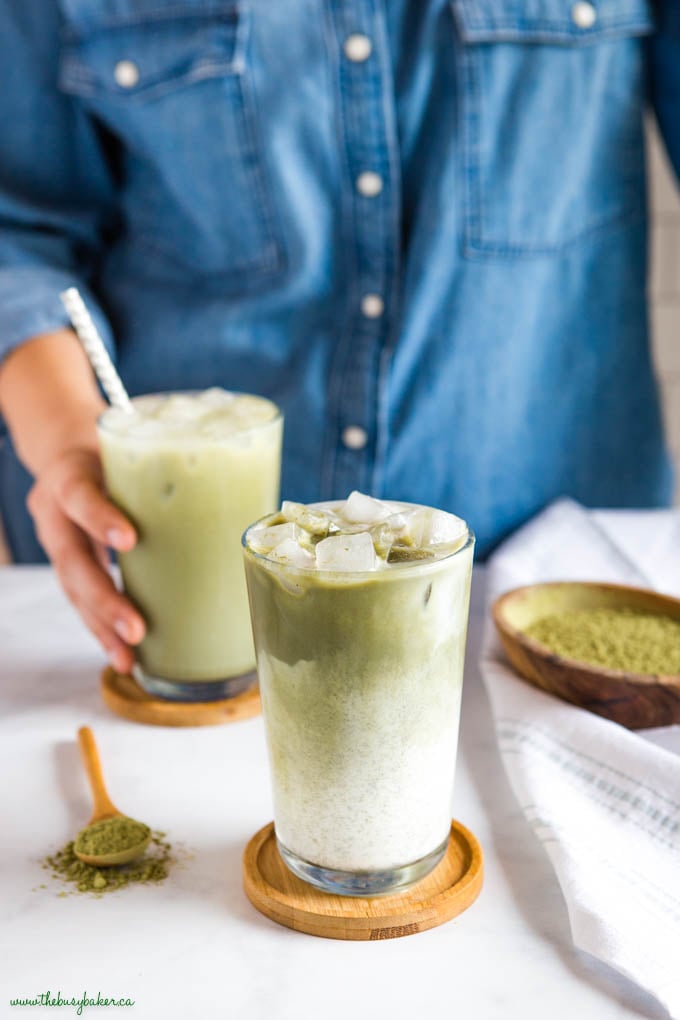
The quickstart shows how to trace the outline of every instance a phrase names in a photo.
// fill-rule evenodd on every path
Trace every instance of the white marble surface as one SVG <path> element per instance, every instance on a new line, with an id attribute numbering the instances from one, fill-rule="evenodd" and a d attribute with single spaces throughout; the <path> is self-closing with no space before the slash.
<path id="1" fill-rule="evenodd" d="M 481 897 L 466 913 L 442 927 L 407 938 L 371 943 L 343 943 L 295 933 L 260 916 L 248 903 L 241 889 L 240 860 L 245 842 L 272 814 L 261 718 L 220 728 L 167 730 L 128 723 L 109 714 L 97 693 L 101 655 L 60 593 L 49 569 L 4 567 L 0 569 L 0 918 L 0 1016 L 45 1015 L 42 1008 L 10 1009 L 9 997 L 51 994 L 127 996 L 135 1000 L 133 1009 L 86 1010 L 85 1014 L 171 1020 L 197 1017 L 248 1020 L 344 1020 L 348 1017 L 469 1017 L 491 1020 L 554 1018 L 590 1020 L 667 1016 L 648 995 L 572 947 L 563 900 L 547 858 L 525 822 L 506 781 L 495 746 L 486 696 L 474 666 L 483 620 L 483 574 L 476 571 L 454 814 L 477 834 L 485 853 L 486 879 Z M 58 888 L 39 867 L 38 858 L 61 844 L 89 818 L 89 794 L 75 743 L 76 728 L 90 723 L 98 739 L 112 798 L 121 808 L 191 847 L 195 856 L 160 886 L 129 888 L 99 900 L 84 896 L 57 897 Z"/>

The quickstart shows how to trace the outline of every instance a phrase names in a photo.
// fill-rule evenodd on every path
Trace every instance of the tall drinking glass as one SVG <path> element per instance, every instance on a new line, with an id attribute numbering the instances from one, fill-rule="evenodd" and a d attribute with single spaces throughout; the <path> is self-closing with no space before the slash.
<path id="1" fill-rule="evenodd" d="M 283 860 L 297 876 L 327 891 L 350 895 L 377 895 L 406 887 L 432 870 L 444 854 L 449 837 L 474 539 L 465 522 L 448 514 L 409 504 L 381 502 L 354 493 L 345 503 L 283 506 L 283 513 L 258 522 L 243 535 L 244 555 L 272 777 L 276 836 Z"/>
<path id="2" fill-rule="evenodd" d="M 277 406 L 263 398 L 213 389 L 202 392 L 152 395 L 134 398 L 134 415 L 110 408 L 100 419 L 98 429 L 106 486 L 111 498 L 137 528 L 138 543 L 130 552 L 118 554 L 125 591 L 147 621 L 147 634 L 137 649 L 136 677 L 142 687 L 157 696 L 177 700 L 212 700 L 237 694 L 254 682 L 254 655 L 240 545 L 242 530 L 255 517 L 273 510 L 278 503 L 282 422 Z"/>

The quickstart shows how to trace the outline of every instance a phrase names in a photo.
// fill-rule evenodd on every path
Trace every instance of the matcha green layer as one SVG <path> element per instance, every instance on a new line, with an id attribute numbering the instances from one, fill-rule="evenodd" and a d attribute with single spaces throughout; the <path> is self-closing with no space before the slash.
<path id="1" fill-rule="evenodd" d="M 289 571 L 246 551 L 246 569 L 258 657 L 258 669 L 272 770 L 277 837 L 286 847 L 310 863 L 346 871 L 399 867 L 428 854 L 446 838 L 450 822 L 472 554 L 472 546 L 436 562 L 418 562 L 352 578 L 317 572 Z"/>

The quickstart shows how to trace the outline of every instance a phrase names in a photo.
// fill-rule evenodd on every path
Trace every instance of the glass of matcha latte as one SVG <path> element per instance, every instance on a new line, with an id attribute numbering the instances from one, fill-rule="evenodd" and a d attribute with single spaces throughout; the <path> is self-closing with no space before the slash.
<path id="1" fill-rule="evenodd" d="M 413 504 L 379 501 L 354 491 L 346 501 L 306 505 L 284 502 L 281 511 L 252 524 L 242 538 L 273 787 L 276 838 L 284 862 L 302 879 L 331 893 L 371 896 L 395 892 L 431 872 L 445 852 L 449 837 L 474 537 L 463 520 L 449 513 Z"/>
<path id="2" fill-rule="evenodd" d="M 267 399 L 216 388 L 200 392 L 150 395 L 133 399 L 133 415 L 110 407 L 99 420 L 98 429 L 106 486 L 111 498 L 137 528 L 138 542 L 130 552 L 119 554 L 124 590 L 146 619 L 147 634 L 136 650 L 135 678 L 146 691 L 167 699 L 190 701 L 219 699 L 240 693 L 253 683 L 255 662 L 240 544 L 242 531 L 254 517 L 271 511 L 278 505 L 282 430 L 282 419 L 278 408 Z"/>

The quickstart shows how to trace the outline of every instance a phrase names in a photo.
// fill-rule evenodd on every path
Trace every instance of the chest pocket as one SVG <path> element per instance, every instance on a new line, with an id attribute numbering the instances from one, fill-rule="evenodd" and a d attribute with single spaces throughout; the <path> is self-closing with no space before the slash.
<path id="1" fill-rule="evenodd" d="M 201 0 L 60 0 L 65 22 L 60 71 L 60 89 L 75 96 L 115 142 L 127 246 L 149 267 L 160 263 L 163 274 L 215 275 L 221 287 L 248 288 L 277 273 L 284 263 L 281 236 L 264 161 L 248 66 L 248 17 L 241 3 Z"/>
<path id="2" fill-rule="evenodd" d="M 644 54 L 639 38 L 653 31 L 649 0 L 459 0 L 452 0 L 457 36 L 456 58 L 459 68 L 464 200 L 464 253 L 471 258 L 535 257 L 554 253 L 644 212 L 644 147 L 642 117 L 645 85 Z"/>

